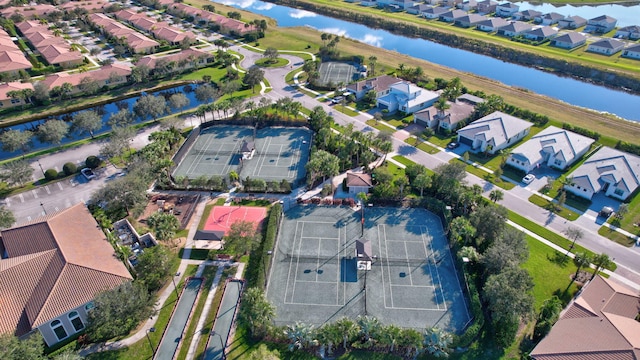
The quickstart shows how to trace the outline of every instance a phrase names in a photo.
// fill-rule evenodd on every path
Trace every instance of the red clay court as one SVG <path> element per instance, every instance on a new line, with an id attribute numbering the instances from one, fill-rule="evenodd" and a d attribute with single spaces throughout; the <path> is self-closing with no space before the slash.
<path id="1" fill-rule="evenodd" d="M 222 231 L 226 233 L 234 222 L 242 220 L 253 222 L 257 226 L 267 217 L 267 208 L 263 207 L 233 206 L 217 206 L 213 207 L 204 226 L 204 230 L 209 231 Z"/>

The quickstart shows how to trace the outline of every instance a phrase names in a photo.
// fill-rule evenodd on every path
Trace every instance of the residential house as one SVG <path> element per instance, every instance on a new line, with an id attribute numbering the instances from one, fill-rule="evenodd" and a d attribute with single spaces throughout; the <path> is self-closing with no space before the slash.
<path id="1" fill-rule="evenodd" d="M 453 8 L 457 7 L 457 5 L 462 3 L 465 0 L 441 0 L 441 2 L 442 6 L 446 7 Z"/>
<path id="2" fill-rule="evenodd" d="M 497 31 L 498 29 L 508 25 L 510 24 L 510 22 L 502 18 L 491 18 L 486 20 L 479 22 L 476 26 L 478 30 L 489 32 Z"/>
<path id="3" fill-rule="evenodd" d="M 258 31 L 256 25 L 245 23 L 239 20 L 233 19 L 208 11 L 199 9 L 195 7 L 178 2 L 175 2 L 167 5 L 167 12 L 179 16 L 186 14 L 194 17 L 194 21 L 195 21 L 204 26 L 211 26 L 215 25 L 219 26 L 219 32 L 226 33 L 234 33 L 239 35 L 243 35 L 249 33 Z M 366 4 L 361 1 L 362 6 Z"/>
<path id="4" fill-rule="evenodd" d="M 427 108 L 435 103 L 439 97 L 438 93 L 421 88 L 407 81 L 400 81 L 390 86 L 390 90 L 388 94 L 377 99 L 377 106 L 381 109 L 386 109 L 393 112 L 398 110 L 408 114 Z"/>
<path id="5" fill-rule="evenodd" d="M 517 12 L 511 17 L 515 20 L 526 21 L 531 21 L 535 19 L 537 17 L 542 15 L 542 12 L 534 10 L 525 10 L 521 12 Z"/>
<path id="6" fill-rule="evenodd" d="M 389 5 L 392 5 L 398 8 L 398 9 L 405 10 L 405 11 L 412 7 L 416 5 L 417 1 L 413 0 L 391 0 Z"/>
<path id="7" fill-rule="evenodd" d="M 567 191 L 569 191 L 576 195 L 590 200 L 595 193 L 602 192 L 606 195 L 623 201 L 640 186 L 640 157 L 608 147 L 603 147 L 590 157 L 581 165 L 568 175 L 572 180 L 571 184 L 564 187 Z"/>
<path id="8" fill-rule="evenodd" d="M 61 37 L 55 35 L 45 26 L 36 21 L 24 21 L 15 25 L 24 36 L 42 56 L 48 64 L 61 66 L 63 68 L 69 68 L 76 67 L 83 64 L 84 60 L 84 56 L 78 51 L 74 51 L 68 42 Z"/>
<path id="9" fill-rule="evenodd" d="M 553 126 L 550 126 L 545 129 L 531 138 L 527 141 L 513 150 L 507 159 L 507 164 L 528 173 L 535 168 L 544 165 L 561 170 L 565 169 L 578 160 L 589 150 L 594 140 L 585 136 L 577 134 L 573 132 Z"/>
<path id="10" fill-rule="evenodd" d="M 100 293 L 133 279 L 126 267 L 117 257 L 113 248 L 84 204 L 81 203 L 38 220 L 4 230 L 0 239 L 0 247 L 3 251 L 0 266 L 0 298 L 5 299 L 0 319 L 0 332 L 22 337 L 39 330 L 47 345 L 51 346 L 72 336 L 86 328 L 88 311 L 93 307 L 93 300 Z"/>
<path id="11" fill-rule="evenodd" d="M 58 11 L 57 8 L 52 5 L 48 4 L 27 4 L 22 6 L 18 6 L 8 7 L 0 10 L 0 15 L 1 13 L 4 18 L 8 19 L 14 14 L 19 14 L 23 16 L 27 20 L 44 17 L 47 13 L 51 12 Z"/>
<path id="12" fill-rule="evenodd" d="M 538 27 L 528 31 L 523 34 L 525 38 L 535 41 L 540 42 L 555 37 L 559 32 L 553 28 L 549 26 L 544 26 L 542 27 Z"/>
<path id="13" fill-rule="evenodd" d="M 463 2 L 456 5 L 457 8 L 461 10 L 466 11 L 468 12 L 476 9 L 477 7 L 477 1 L 475 0 L 467 0 Z"/>
<path id="14" fill-rule="evenodd" d="M 191 48 L 175 53 L 161 56 L 153 55 L 148 55 L 141 58 L 136 62 L 136 66 L 145 66 L 151 69 L 155 69 L 158 63 L 164 62 L 165 64 L 170 63 L 175 63 L 175 69 L 181 71 L 187 69 L 200 67 L 204 66 L 213 59 L 213 56 L 208 52 L 199 49 Z"/>
<path id="15" fill-rule="evenodd" d="M 502 17 L 511 17 L 516 13 L 519 11 L 519 5 L 512 3 L 509 2 L 497 5 L 496 10 L 496 15 Z"/>
<path id="16" fill-rule="evenodd" d="M 412 6 L 411 8 L 407 9 L 407 13 L 415 15 L 421 15 L 422 12 L 430 8 L 431 8 L 431 6 L 423 3 L 424 4 L 420 4 Z"/>
<path id="17" fill-rule="evenodd" d="M 492 154 L 500 150 L 513 145 L 528 134 L 530 129 L 533 124 L 519 118 L 497 111 L 471 123 L 458 131 L 457 139 L 459 143 L 470 146 L 473 151 L 480 152 L 486 152 Z"/>
<path id="18" fill-rule="evenodd" d="M 558 25 L 560 28 L 571 29 L 576 29 L 586 25 L 587 24 L 587 20 L 586 19 L 579 16 L 570 16 L 565 18 L 558 21 Z"/>
<path id="19" fill-rule="evenodd" d="M 429 5 L 436 6 L 441 4 L 442 2 L 442 0 L 425 0 L 424 2 Z"/>
<path id="20" fill-rule="evenodd" d="M 69 1 L 56 6 L 63 11 L 70 12 L 77 8 L 81 8 L 86 10 L 90 13 L 99 12 L 103 12 L 104 8 L 111 5 L 109 1 L 105 0 L 81 0 L 77 1 Z"/>
<path id="21" fill-rule="evenodd" d="M 370 174 L 359 172 L 352 172 L 348 171 L 346 175 L 346 185 L 348 189 L 349 194 L 355 195 L 362 192 L 366 194 L 373 187 L 372 178 Z"/>
<path id="22" fill-rule="evenodd" d="M 586 36 L 581 33 L 577 32 L 568 32 L 554 38 L 551 42 L 551 46 L 568 49 L 572 49 L 585 44 L 587 39 Z"/>
<path id="23" fill-rule="evenodd" d="M 453 9 L 441 14 L 439 17 L 440 20 L 446 22 L 452 23 L 456 21 L 458 19 L 468 15 L 465 11 L 460 10 L 456 9 Z"/>
<path id="24" fill-rule="evenodd" d="M 469 14 L 464 16 L 463 16 L 455 20 L 455 25 L 466 28 L 473 27 L 474 27 L 479 23 L 484 21 L 487 20 L 487 17 L 483 15 L 475 14 Z"/>
<path id="25" fill-rule="evenodd" d="M 529 355 L 535 360 L 601 359 L 636 359 L 640 351 L 640 323 L 636 320 L 638 315 L 640 298 L 637 291 L 612 280 L 597 276 L 587 283 L 578 294 L 561 313 L 559 319 L 552 328 L 549 333 L 533 350 Z"/>
<path id="26" fill-rule="evenodd" d="M 606 15 L 602 15 L 595 18 L 590 19 L 587 21 L 587 25 L 584 31 L 587 32 L 603 33 L 607 33 L 613 30 L 617 23 L 616 19 Z"/>
<path id="27" fill-rule="evenodd" d="M 421 16 L 422 16 L 428 19 L 439 19 L 440 15 L 441 15 L 450 11 L 446 8 L 442 7 L 432 7 L 421 12 Z"/>
<path id="28" fill-rule="evenodd" d="M 477 7 L 477 12 L 483 14 L 488 14 L 496 12 L 496 11 L 498 4 L 496 1 L 490 0 L 486 0 L 478 2 Z"/>
<path id="29" fill-rule="evenodd" d="M 600 40 L 590 44 L 587 49 L 587 51 L 598 53 L 606 55 L 612 55 L 622 50 L 625 46 L 625 42 L 609 38 L 604 38 Z"/>
<path id="30" fill-rule="evenodd" d="M 426 109 L 414 113 L 414 123 L 434 129 L 441 128 L 445 130 L 454 131 L 460 122 L 468 118 L 473 112 L 476 106 L 460 98 L 453 102 L 447 101 L 449 108 L 445 110 L 441 111 L 432 106 Z"/>
<path id="31" fill-rule="evenodd" d="M 100 28 L 103 33 L 119 39 L 124 38 L 125 42 L 134 53 L 138 54 L 151 53 L 159 46 L 158 42 L 149 38 L 118 22 L 101 13 L 94 13 L 89 15 L 88 19 L 96 26 Z"/>
<path id="32" fill-rule="evenodd" d="M 24 56 L 24 54 L 7 33 L 0 27 L 0 74 L 4 74 L 17 75 L 20 70 L 29 70 L 32 66 L 31 62 Z"/>
<path id="33" fill-rule="evenodd" d="M 544 14 L 537 16 L 534 18 L 534 22 L 543 25 L 552 25 L 556 24 L 561 20 L 565 18 L 565 16 L 561 14 L 553 12 L 545 14 Z"/>
<path id="34" fill-rule="evenodd" d="M 509 37 L 520 36 L 534 28 L 531 24 L 519 21 L 515 21 L 511 23 L 498 29 L 498 34 Z"/>
<path id="35" fill-rule="evenodd" d="M 122 21 L 130 23 L 132 23 L 138 19 L 147 17 L 147 15 L 146 14 L 127 9 L 123 9 L 119 11 L 118 11 L 113 14 L 116 19 Z"/>
<path id="36" fill-rule="evenodd" d="M 625 49 L 624 50 L 622 55 L 621 56 L 634 59 L 640 59 L 640 44 L 636 44 L 630 46 Z"/>
<path id="37" fill-rule="evenodd" d="M 74 51 L 67 46 L 52 45 L 48 45 L 43 47 L 39 47 L 38 51 L 49 64 L 61 66 L 63 68 L 70 68 L 79 66 L 84 63 L 84 56 L 78 51 Z"/>
<path id="38" fill-rule="evenodd" d="M 636 40 L 640 39 L 640 26 L 636 25 L 631 25 L 633 26 L 628 26 L 618 29 L 615 35 L 616 38 L 623 38 L 632 40 Z"/>
<path id="39" fill-rule="evenodd" d="M 128 77 L 131 73 L 131 68 L 126 65 L 113 63 L 113 64 L 103 66 L 99 69 L 81 73 L 70 74 L 65 72 L 61 72 L 47 76 L 42 80 L 40 81 L 46 88 L 50 90 L 57 86 L 61 86 L 65 83 L 70 83 L 73 87 L 71 94 L 77 93 L 81 90 L 80 85 L 84 78 L 89 78 L 97 82 L 98 86 L 110 86 L 123 84 L 128 81 Z"/>
<path id="40" fill-rule="evenodd" d="M 363 80 L 357 82 L 346 86 L 346 91 L 354 95 L 357 100 L 361 100 L 368 92 L 372 90 L 376 92 L 376 99 L 386 95 L 390 92 L 391 85 L 398 83 L 399 79 L 395 77 L 386 75 L 382 75 L 377 77 L 369 79 Z"/>
<path id="41" fill-rule="evenodd" d="M 26 102 L 19 98 L 13 98 L 9 96 L 9 93 L 13 91 L 20 91 L 29 89 L 30 90 L 34 90 L 33 86 L 30 82 L 25 83 L 17 82 L 8 82 L 6 83 L 0 84 L 0 109 L 5 109 L 26 104 Z"/>

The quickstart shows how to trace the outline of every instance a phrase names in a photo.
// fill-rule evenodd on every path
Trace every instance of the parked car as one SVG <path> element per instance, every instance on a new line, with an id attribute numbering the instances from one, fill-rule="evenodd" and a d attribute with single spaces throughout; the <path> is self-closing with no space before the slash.
<path id="1" fill-rule="evenodd" d="M 529 184 L 535 180 L 535 175 L 531 174 L 527 174 L 522 180 L 523 183 L 525 184 Z"/>
<path id="2" fill-rule="evenodd" d="M 336 97 L 335 97 L 330 101 L 334 104 L 339 104 L 344 98 L 344 96 L 338 96 Z"/>
<path id="3" fill-rule="evenodd" d="M 460 143 L 453 141 L 448 144 L 447 143 L 447 148 L 452 150 L 458 148 L 460 145 Z"/>
<path id="4" fill-rule="evenodd" d="M 96 178 L 96 176 L 94 172 L 89 168 L 83 168 L 81 171 L 82 175 L 89 181 L 95 178 Z"/>
<path id="5" fill-rule="evenodd" d="M 605 218 L 609 218 L 614 212 L 613 208 L 606 206 L 605 206 L 600 210 L 599 215 L 600 216 Z"/>

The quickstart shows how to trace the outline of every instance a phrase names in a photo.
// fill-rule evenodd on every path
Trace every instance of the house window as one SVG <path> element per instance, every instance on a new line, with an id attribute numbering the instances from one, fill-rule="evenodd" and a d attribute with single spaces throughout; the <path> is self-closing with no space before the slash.
<path id="1" fill-rule="evenodd" d="M 63 325 L 60 320 L 54 320 L 50 325 L 53 331 L 56 335 L 58 339 L 58 340 L 62 340 L 68 336 L 66 330 L 65 330 Z"/>
<path id="2" fill-rule="evenodd" d="M 557 159 L 554 161 L 554 164 L 557 166 L 561 166 L 562 162 L 561 160 Z"/>
<path id="3" fill-rule="evenodd" d="M 94 308 L 94 306 L 93 302 L 90 302 L 85 305 L 85 310 L 88 311 Z"/>
<path id="4" fill-rule="evenodd" d="M 17 104 L 21 102 L 21 100 L 19 99 L 11 99 L 11 104 Z"/>
<path id="5" fill-rule="evenodd" d="M 81 318 L 79 316 L 78 312 L 74 311 L 72 311 L 68 316 L 70 321 L 72 324 L 76 332 L 81 331 L 84 327 L 84 325 Z"/>
<path id="6" fill-rule="evenodd" d="M 622 196 L 624 193 L 625 192 L 621 189 L 616 188 L 614 192 L 615 195 Z"/>

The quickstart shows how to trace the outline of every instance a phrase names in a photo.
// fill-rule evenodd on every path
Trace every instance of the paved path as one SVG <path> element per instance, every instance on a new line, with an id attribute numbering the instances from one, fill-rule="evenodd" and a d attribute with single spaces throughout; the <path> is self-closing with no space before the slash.
<path id="1" fill-rule="evenodd" d="M 200 340 L 202 335 L 201 330 L 207 325 L 204 323 L 208 315 L 211 310 L 211 306 L 216 293 L 221 276 L 225 266 L 219 266 L 212 282 L 210 290 L 206 299 L 204 307 L 196 326 L 196 331 L 194 335 L 190 344 L 188 353 L 186 359 L 189 360 L 196 358 L 197 356 L 196 352 L 198 343 Z M 195 319 L 192 319 L 193 322 Z"/>
<path id="2" fill-rule="evenodd" d="M 228 281 L 224 293 L 217 315 L 214 326 L 210 334 L 204 358 L 206 360 L 221 360 L 225 359 L 225 351 L 228 340 L 239 301 L 242 287 L 242 282 L 238 281 Z"/>

